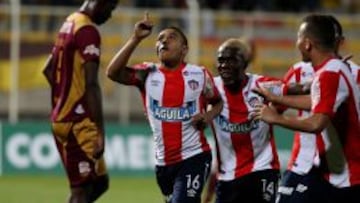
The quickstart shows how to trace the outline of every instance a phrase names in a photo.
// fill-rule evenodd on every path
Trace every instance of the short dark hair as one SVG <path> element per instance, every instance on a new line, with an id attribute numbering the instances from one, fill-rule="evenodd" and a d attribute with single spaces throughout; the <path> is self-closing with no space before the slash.
<path id="1" fill-rule="evenodd" d="M 163 30 L 167 29 L 171 29 L 177 31 L 175 32 L 179 33 L 182 38 L 185 45 L 188 46 L 188 40 L 186 36 L 182 30 L 178 27 L 174 26 L 168 26 L 167 28 L 166 26 Z"/>
<path id="2" fill-rule="evenodd" d="M 313 14 L 312 14 L 307 16 L 303 19 L 303 23 L 306 23 L 307 25 L 305 32 L 305 36 L 306 35 L 312 39 L 319 47 L 319 48 L 327 50 L 335 50 L 337 38 L 336 37 L 338 31 L 333 21 L 327 15 Z M 341 35 L 342 33 L 342 28 L 341 30 Z"/>
<path id="3" fill-rule="evenodd" d="M 328 16 L 329 18 L 333 23 L 333 24 L 335 31 L 335 37 L 338 38 L 342 38 L 343 36 L 343 31 L 341 23 L 333 16 L 331 15 Z"/>

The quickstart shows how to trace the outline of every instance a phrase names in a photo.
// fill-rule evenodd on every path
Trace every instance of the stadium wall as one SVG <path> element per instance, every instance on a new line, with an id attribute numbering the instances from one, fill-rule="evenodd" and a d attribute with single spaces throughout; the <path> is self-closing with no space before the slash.
<path id="1" fill-rule="evenodd" d="M 22 122 L 18 124 L 0 123 L 0 169 L 2 175 L 17 174 L 45 174 L 58 175 L 63 174 L 62 167 L 60 161 L 50 129 L 49 123 L 43 122 Z M 141 176 L 153 175 L 154 165 L 154 150 L 153 139 L 148 125 L 144 123 L 128 125 L 120 125 L 116 123 L 108 123 L 106 126 L 106 144 L 105 157 L 109 171 L 114 175 Z M 277 144 L 281 161 L 282 169 L 286 168 L 286 163 L 289 155 L 292 139 L 291 132 L 282 128 L 275 128 Z M 206 131 L 210 145 L 214 146 L 214 142 L 209 131 Z"/>

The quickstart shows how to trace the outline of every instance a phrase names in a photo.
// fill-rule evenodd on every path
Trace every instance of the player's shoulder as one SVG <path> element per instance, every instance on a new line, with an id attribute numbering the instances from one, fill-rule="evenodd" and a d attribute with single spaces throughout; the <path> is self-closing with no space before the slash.
<path id="1" fill-rule="evenodd" d="M 153 62 L 144 62 L 142 63 L 136 64 L 132 66 L 133 69 L 141 71 L 141 70 L 151 72 L 158 70 L 160 66 L 161 65 Z"/>
<path id="2" fill-rule="evenodd" d="M 187 63 L 184 68 L 183 71 L 184 76 L 197 77 L 212 77 L 212 75 L 209 71 L 205 66 L 198 65 Z"/>
<path id="3" fill-rule="evenodd" d="M 359 70 L 360 68 L 360 66 L 358 64 L 351 60 L 347 60 L 346 62 L 349 66 L 351 69 Z"/>
<path id="4" fill-rule="evenodd" d="M 208 69 L 204 66 L 200 65 L 199 65 L 188 63 L 186 63 L 185 68 L 185 69 L 189 69 L 193 70 L 204 71 Z"/>
<path id="5" fill-rule="evenodd" d="M 293 70 L 306 69 L 313 69 L 312 64 L 309 62 L 300 61 L 295 63 L 291 66 Z"/>
<path id="6" fill-rule="evenodd" d="M 251 80 L 255 81 L 256 82 L 278 82 L 282 80 L 279 78 L 274 77 L 270 76 L 260 75 L 261 74 L 246 73 L 247 77 Z"/>
<path id="7" fill-rule="evenodd" d="M 348 65 L 342 60 L 338 58 L 332 58 L 334 59 L 330 59 L 327 63 L 326 62 L 325 69 L 329 71 L 334 71 L 336 72 L 340 70 L 341 69 L 348 69 Z"/>
<path id="8" fill-rule="evenodd" d="M 220 84 L 222 81 L 221 77 L 220 76 L 216 76 L 214 77 L 214 81 L 216 84 Z"/>
<path id="9" fill-rule="evenodd" d="M 84 13 L 79 12 L 75 12 L 68 16 L 67 21 L 67 22 L 71 22 L 74 23 L 74 30 L 75 32 L 84 27 L 88 27 L 96 31 L 97 31 L 97 29 L 95 25 L 92 21 L 89 16 L 84 14 Z"/>

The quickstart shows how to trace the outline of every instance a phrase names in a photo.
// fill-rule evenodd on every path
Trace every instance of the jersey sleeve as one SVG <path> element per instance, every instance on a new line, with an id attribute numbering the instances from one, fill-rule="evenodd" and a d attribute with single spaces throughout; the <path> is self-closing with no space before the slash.
<path id="1" fill-rule="evenodd" d="M 283 90 L 283 95 L 289 94 L 288 93 L 288 89 L 295 84 L 300 84 L 301 76 L 301 68 L 295 68 L 295 66 L 291 66 L 286 73 L 283 78 L 284 85 Z"/>
<path id="2" fill-rule="evenodd" d="M 100 51 L 101 39 L 100 35 L 98 31 L 94 26 L 89 25 L 81 28 L 76 32 L 75 37 L 75 45 L 79 51 L 80 54 L 83 60 L 83 63 L 90 61 L 99 62 L 100 60 Z"/>
<path id="3" fill-rule="evenodd" d="M 299 78 L 300 76 L 300 72 L 296 70 L 300 70 L 301 69 L 296 69 L 292 66 L 293 67 L 290 67 L 286 73 L 283 78 L 283 80 L 285 84 L 289 84 L 297 82 L 299 82 L 299 79 L 296 79 L 297 77 Z"/>
<path id="4" fill-rule="evenodd" d="M 221 98 L 217 88 L 216 87 L 212 76 L 210 72 L 206 69 L 204 69 L 205 76 L 205 80 L 204 85 L 203 94 L 210 104 L 214 103 L 220 100 Z"/>
<path id="5" fill-rule="evenodd" d="M 140 88 L 143 87 L 144 84 L 147 76 L 151 70 L 155 69 L 155 64 L 151 63 L 144 62 L 144 63 L 132 65 L 134 66 L 127 68 L 127 70 L 129 74 L 130 79 L 129 80 L 129 84 L 126 85 L 131 85 L 136 86 Z"/>
<path id="6" fill-rule="evenodd" d="M 260 86 L 267 89 L 268 90 L 272 93 L 279 96 L 283 95 L 284 89 L 286 87 L 281 79 L 276 78 L 272 77 L 262 76 L 256 80 L 256 86 L 258 87 Z"/>
<path id="7" fill-rule="evenodd" d="M 331 117 L 334 115 L 338 108 L 348 95 L 348 90 L 340 84 L 340 74 L 336 72 L 325 71 L 320 74 L 317 80 L 315 80 L 311 90 L 312 108 L 312 113 L 320 113 L 328 115 Z"/>

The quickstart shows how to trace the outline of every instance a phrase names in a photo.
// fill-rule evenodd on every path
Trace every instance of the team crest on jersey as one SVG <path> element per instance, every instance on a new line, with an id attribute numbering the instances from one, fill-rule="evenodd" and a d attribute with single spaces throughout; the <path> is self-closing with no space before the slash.
<path id="1" fill-rule="evenodd" d="M 254 129 L 258 128 L 259 121 L 253 120 L 247 120 L 246 122 L 238 123 L 233 123 L 228 120 L 228 119 L 221 115 L 216 117 L 216 121 L 219 126 L 220 126 L 221 130 L 225 132 L 234 133 L 245 134 L 250 132 Z"/>
<path id="2" fill-rule="evenodd" d="M 309 77 L 313 78 L 311 77 L 313 77 L 313 73 L 309 72 L 303 72 L 301 73 L 302 77 L 306 78 Z"/>
<path id="3" fill-rule="evenodd" d="M 199 88 L 199 82 L 195 80 L 189 80 L 188 83 L 189 87 L 193 90 L 195 90 Z"/>
<path id="4" fill-rule="evenodd" d="M 150 108 L 152 112 L 154 117 L 159 120 L 171 122 L 187 121 L 190 120 L 196 111 L 196 102 L 194 101 L 187 102 L 185 106 L 183 107 L 163 107 L 159 105 L 159 101 L 154 99 L 150 98 Z"/>
<path id="5" fill-rule="evenodd" d="M 251 97 L 248 99 L 248 103 L 251 107 L 255 108 L 257 104 L 261 103 L 260 102 L 259 98 L 257 97 Z"/>

